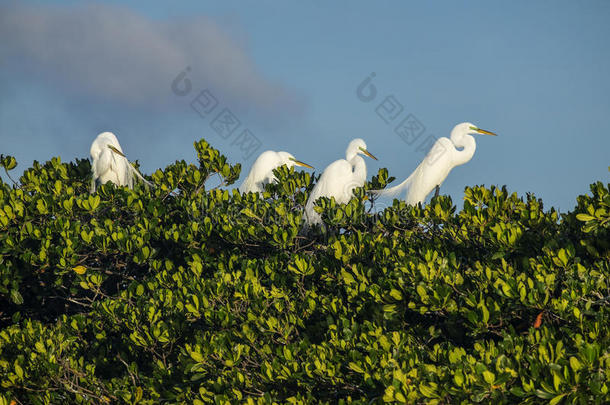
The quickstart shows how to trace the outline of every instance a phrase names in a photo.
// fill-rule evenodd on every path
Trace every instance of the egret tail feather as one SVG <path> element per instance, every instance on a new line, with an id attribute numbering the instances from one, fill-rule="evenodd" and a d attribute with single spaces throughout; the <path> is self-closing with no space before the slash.
<path id="1" fill-rule="evenodd" d="M 390 197 L 394 197 L 404 190 L 408 189 L 413 178 L 413 173 L 409 177 L 399 184 L 393 187 L 384 189 L 376 190 L 370 190 L 370 192 L 374 194 L 379 196 Z"/>
<path id="2" fill-rule="evenodd" d="M 129 167 L 132 172 L 133 173 L 148 186 L 154 188 L 155 186 L 155 185 L 144 178 L 134 166 L 129 163 Z"/>

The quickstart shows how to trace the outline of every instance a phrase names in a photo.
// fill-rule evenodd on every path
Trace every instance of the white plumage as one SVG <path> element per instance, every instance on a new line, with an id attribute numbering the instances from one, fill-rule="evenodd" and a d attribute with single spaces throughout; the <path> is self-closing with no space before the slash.
<path id="1" fill-rule="evenodd" d="M 345 204 L 352 198 L 354 189 L 363 186 L 367 176 L 366 165 L 364 159 L 358 155 L 363 154 L 377 160 L 373 155 L 368 152 L 366 144 L 362 139 L 358 138 L 351 141 L 346 150 L 346 159 L 340 159 L 327 166 L 312 191 L 306 204 L 304 216 L 306 224 L 322 224 L 321 216 L 314 209 L 314 202 L 321 197 L 334 197 L 337 203 Z"/>
<path id="2" fill-rule="evenodd" d="M 384 196 L 394 196 L 406 189 L 405 200 L 407 204 L 414 205 L 418 203 L 423 203 L 428 195 L 435 187 L 440 186 L 454 167 L 464 164 L 471 160 L 476 150 L 476 141 L 470 134 L 476 134 L 497 135 L 494 133 L 478 128 L 474 124 L 466 122 L 456 125 L 451 132 L 450 139 L 445 137 L 439 138 L 435 143 L 424 159 L 408 178 L 398 185 L 393 187 L 381 190 L 373 190 L 372 193 Z"/>
<path id="3" fill-rule="evenodd" d="M 296 165 L 311 168 L 313 167 L 295 159 L 293 155 L 287 152 L 282 151 L 278 152 L 269 150 L 260 154 L 254 163 L 248 175 L 239 187 L 240 192 L 244 193 L 251 192 L 262 192 L 264 189 L 264 185 L 276 181 L 275 175 L 273 173 L 274 169 L 283 165 L 290 167 Z"/>
<path id="4" fill-rule="evenodd" d="M 124 154 L 116 136 L 110 132 L 103 132 L 96 137 L 91 146 L 90 151 L 92 162 L 92 179 L 90 192 L 94 193 L 98 184 L 103 184 L 109 181 L 119 186 L 126 186 L 133 189 L 134 174 L 146 184 L 150 186 L 153 185 L 143 178 L 140 174 L 129 162 Z"/>

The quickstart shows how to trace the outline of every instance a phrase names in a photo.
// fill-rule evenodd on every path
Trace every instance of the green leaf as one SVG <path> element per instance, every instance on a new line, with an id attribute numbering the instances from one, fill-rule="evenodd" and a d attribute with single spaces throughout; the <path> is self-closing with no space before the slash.
<path id="1" fill-rule="evenodd" d="M 568 261 L 568 258 L 565 249 L 560 249 L 558 253 L 558 256 L 564 266 L 567 265 Z"/>
<path id="2" fill-rule="evenodd" d="M 487 324 L 489 320 L 490 314 L 485 304 L 483 303 L 481 303 L 481 308 L 483 317 L 482 319 L 483 323 L 487 325 Z"/>
<path id="3" fill-rule="evenodd" d="M 22 296 L 18 290 L 15 289 L 11 290 L 11 301 L 17 305 L 22 305 L 24 302 L 24 300 Z"/>
<path id="4" fill-rule="evenodd" d="M 88 197 L 89 210 L 94 212 L 99 205 L 101 200 L 99 195 L 92 195 Z"/>
<path id="5" fill-rule="evenodd" d="M 203 362 L 204 360 L 204 358 L 201 353 L 193 351 L 190 353 L 191 358 L 197 362 Z"/>
<path id="6" fill-rule="evenodd" d="M 577 371 L 581 369 L 582 368 L 582 364 L 576 357 L 572 356 L 569 360 L 570 366 L 573 369 L 571 370 Z"/>
<path id="7" fill-rule="evenodd" d="M 352 274 L 342 269 L 341 270 L 341 275 L 346 285 L 350 285 L 356 282 Z"/>
<path id="8" fill-rule="evenodd" d="M 454 381 L 456 385 L 460 387 L 462 386 L 464 382 L 464 378 L 463 374 L 459 371 L 454 374 Z"/>
<path id="9" fill-rule="evenodd" d="M 243 214 L 249 217 L 254 219 L 261 220 L 261 218 L 255 214 L 252 210 L 248 208 L 244 208 L 241 212 Z"/>
<path id="10" fill-rule="evenodd" d="M 536 396 L 542 399 L 550 399 L 555 397 L 555 394 L 550 392 L 545 391 L 540 389 L 537 389 L 534 391 Z"/>
<path id="11" fill-rule="evenodd" d="M 19 378 L 19 379 L 23 380 L 23 375 L 24 375 L 22 367 L 17 363 L 15 361 L 14 367 L 15 373 Z"/>
<path id="12" fill-rule="evenodd" d="M 512 394 L 518 397 L 525 397 L 526 395 L 525 391 L 520 387 L 516 386 L 517 387 L 514 387 L 509 390 L 511 394 Z"/>
<path id="13" fill-rule="evenodd" d="M 595 219 L 595 217 L 587 214 L 581 213 L 579 214 L 577 214 L 576 217 L 578 220 L 583 222 L 590 221 Z"/>
<path id="14" fill-rule="evenodd" d="M 491 385 L 495 382 L 495 374 L 487 370 L 486 369 L 483 373 L 483 377 L 486 382 Z"/>
<path id="15" fill-rule="evenodd" d="M 15 158 L 12 156 L 8 156 L 0 155 L 0 164 L 8 171 L 13 169 L 17 166 L 17 162 Z"/>
<path id="16" fill-rule="evenodd" d="M 402 300 L 402 295 L 399 291 L 395 289 L 391 289 L 390 293 L 389 293 L 391 297 L 398 301 Z"/>
<path id="17" fill-rule="evenodd" d="M 419 389 L 422 394 L 426 397 L 429 398 L 435 398 L 438 396 L 433 388 L 422 383 L 419 385 Z"/>
<path id="18" fill-rule="evenodd" d="M 403 394 L 401 392 L 397 391 L 396 393 L 395 391 L 394 399 L 399 402 L 402 403 L 406 403 L 407 401 L 407 400 Z"/>
<path id="19" fill-rule="evenodd" d="M 142 296 L 144 292 L 144 286 L 142 284 L 138 284 L 137 288 L 136 289 L 136 295 L 138 296 Z"/>
<path id="20" fill-rule="evenodd" d="M 421 284 L 416 287 L 416 290 L 418 294 L 422 299 L 423 300 L 427 299 L 427 295 L 428 296 L 425 288 L 424 288 Z"/>
<path id="21" fill-rule="evenodd" d="M 553 398 L 549 401 L 549 405 L 557 405 L 567 394 L 568 393 L 565 393 L 558 395 Z"/>
<path id="22" fill-rule="evenodd" d="M 349 366 L 349 368 L 358 373 L 364 373 L 364 370 L 357 364 L 353 362 L 350 362 L 348 366 Z"/>

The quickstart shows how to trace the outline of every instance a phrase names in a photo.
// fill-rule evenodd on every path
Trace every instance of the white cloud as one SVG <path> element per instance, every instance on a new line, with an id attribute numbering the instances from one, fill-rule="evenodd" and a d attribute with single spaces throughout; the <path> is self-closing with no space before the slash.
<path id="1" fill-rule="evenodd" d="M 288 110 L 297 111 L 301 109 L 301 100 L 298 95 L 265 77 L 257 68 L 246 49 L 210 18 L 199 16 L 187 19 L 153 20 L 124 7 L 101 4 L 91 4 L 83 6 L 28 6 L 20 3 L 0 7 L 0 68 L 26 73 L 30 79 L 43 81 L 48 85 L 58 87 L 60 91 L 91 99 L 96 102 L 109 102 L 116 106 L 155 108 L 168 105 L 175 98 L 170 89 L 171 81 L 188 65 L 191 69 L 189 75 L 195 91 L 210 87 L 222 102 L 232 107 L 266 115 Z"/>

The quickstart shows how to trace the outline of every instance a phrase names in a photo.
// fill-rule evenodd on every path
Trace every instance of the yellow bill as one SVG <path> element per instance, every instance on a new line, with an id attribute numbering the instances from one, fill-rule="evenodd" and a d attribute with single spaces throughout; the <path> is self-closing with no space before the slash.
<path id="1" fill-rule="evenodd" d="M 309 168 L 314 169 L 314 167 L 301 161 L 291 158 L 291 159 L 294 163 L 296 165 Z"/>
<path id="2" fill-rule="evenodd" d="M 119 155 L 123 157 L 127 157 L 124 154 L 113 146 L 111 145 L 107 145 L 109 149 L 111 149 L 113 152 L 118 154 Z"/>
<path id="3" fill-rule="evenodd" d="M 497 136 L 497 134 L 490 131 L 489 131 L 475 127 L 471 127 L 471 129 L 475 130 L 477 133 L 482 134 L 494 136 Z"/>
<path id="4" fill-rule="evenodd" d="M 362 152 L 363 153 L 369 157 L 375 160 L 378 160 L 375 156 L 371 154 L 368 150 L 361 147 L 360 148 L 360 149 Z"/>

